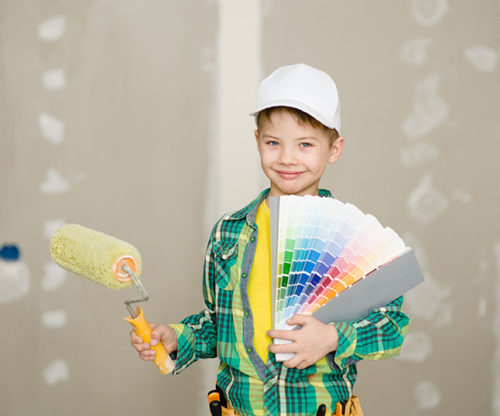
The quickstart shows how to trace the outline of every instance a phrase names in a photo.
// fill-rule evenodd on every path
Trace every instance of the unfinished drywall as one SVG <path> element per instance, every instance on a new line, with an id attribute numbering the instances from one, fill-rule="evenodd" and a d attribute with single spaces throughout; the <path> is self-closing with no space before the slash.
<path id="1" fill-rule="evenodd" d="M 123 299 L 135 296 L 136 291 L 114 292 L 63 271 L 51 263 L 47 245 L 53 232 L 64 223 L 77 222 L 131 242 L 143 253 L 143 280 L 152 298 L 144 308 L 150 321 L 173 322 L 202 308 L 201 275 L 204 249 L 211 225 L 223 212 L 238 208 L 265 186 L 253 146 L 251 113 L 259 80 L 280 65 L 303 61 L 329 72 L 337 82 L 341 95 L 343 132 L 347 142 L 341 159 L 328 170 L 322 183 L 340 199 L 354 203 L 397 230 L 417 252 L 427 282 L 406 297 L 405 308 L 412 320 L 401 358 L 360 364 L 356 390 L 368 415 L 500 414 L 500 231 L 496 215 L 499 204 L 498 140 L 500 12 L 498 1 L 462 2 L 447 0 L 387 0 L 376 2 L 335 2 L 323 0 L 195 1 L 94 0 L 83 2 L 5 0 L 0 3 L 0 310 L 4 318 L 0 351 L 0 413 L 9 415 L 166 414 L 208 414 L 206 392 L 215 379 L 216 361 L 194 365 L 178 377 L 161 376 L 152 366 L 139 360 L 130 346 Z"/>

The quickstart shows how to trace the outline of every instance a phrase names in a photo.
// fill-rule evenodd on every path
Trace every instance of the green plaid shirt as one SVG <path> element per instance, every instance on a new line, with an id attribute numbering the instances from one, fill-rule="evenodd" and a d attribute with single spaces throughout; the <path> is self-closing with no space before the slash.
<path id="1" fill-rule="evenodd" d="M 335 323 L 339 336 L 338 350 L 307 368 L 300 370 L 286 367 L 275 361 L 274 354 L 269 353 L 266 364 L 262 360 L 253 347 L 254 329 L 248 294 L 248 283 L 256 246 L 258 232 L 255 222 L 257 208 L 270 191 L 266 190 L 246 207 L 234 213 L 225 215 L 216 223 L 209 240 L 204 267 L 203 292 L 206 308 L 198 314 L 188 316 L 179 324 L 171 324 L 178 336 L 178 351 L 174 375 L 180 372 L 200 358 L 220 358 L 217 382 L 234 408 L 243 416 L 258 415 L 315 415 L 319 405 L 323 403 L 334 410 L 336 402 L 347 400 L 353 393 L 353 386 L 357 376 L 356 362 L 362 359 L 374 360 L 393 356 L 399 353 L 409 322 L 408 317 L 401 311 L 402 297 L 356 321 Z M 320 190 L 320 196 L 332 197 L 329 191 Z"/>

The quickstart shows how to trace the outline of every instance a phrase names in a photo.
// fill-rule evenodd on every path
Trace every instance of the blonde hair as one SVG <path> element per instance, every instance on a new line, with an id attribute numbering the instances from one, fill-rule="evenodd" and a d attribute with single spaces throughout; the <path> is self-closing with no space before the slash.
<path id="1" fill-rule="evenodd" d="M 270 121 L 273 113 L 285 112 L 289 114 L 301 125 L 308 124 L 323 131 L 329 139 L 329 145 L 332 146 L 333 144 L 340 136 L 336 129 L 332 129 L 327 127 L 310 115 L 296 108 L 284 106 L 277 106 L 268 108 L 261 111 L 255 116 L 257 128 L 260 132 L 264 121 Z"/>

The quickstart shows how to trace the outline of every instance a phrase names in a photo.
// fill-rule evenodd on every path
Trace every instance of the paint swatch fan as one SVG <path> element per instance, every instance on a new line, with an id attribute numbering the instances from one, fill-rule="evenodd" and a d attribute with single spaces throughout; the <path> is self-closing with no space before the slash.
<path id="1" fill-rule="evenodd" d="M 364 213 L 352 204 L 342 202 L 336 199 L 311 196 L 283 196 L 270 198 L 271 222 L 271 254 L 273 301 L 273 324 L 275 329 L 294 329 L 286 324 L 286 320 L 298 313 L 312 315 L 325 323 L 356 320 L 364 316 L 371 310 L 385 305 L 423 281 L 423 277 L 414 253 L 391 228 L 382 226 L 374 216 Z M 291 358 L 294 354 L 276 354 L 277 362 Z M 287 341 L 274 340 L 279 344 Z"/>

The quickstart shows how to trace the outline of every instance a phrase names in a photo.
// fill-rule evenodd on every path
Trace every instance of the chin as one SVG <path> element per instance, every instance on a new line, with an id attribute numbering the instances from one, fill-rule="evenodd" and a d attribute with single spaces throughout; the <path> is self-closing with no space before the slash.
<path id="1" fill-rule="evenodd" d="M 312 191 L 308 191 L 312 188 L 311 187 L 295 186 L 291 185 L 293 186 L 285 186 L 275 187 L 284 195 L 299 195 L 312 193 Z"/>

